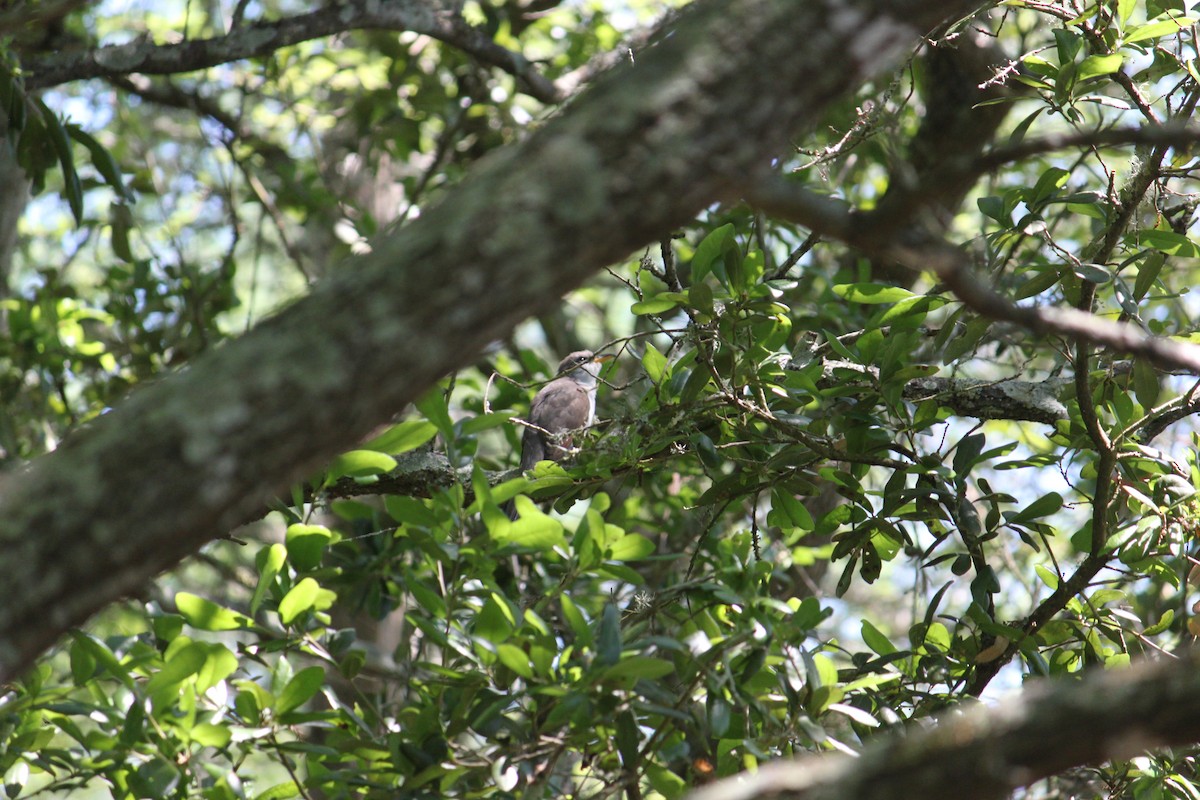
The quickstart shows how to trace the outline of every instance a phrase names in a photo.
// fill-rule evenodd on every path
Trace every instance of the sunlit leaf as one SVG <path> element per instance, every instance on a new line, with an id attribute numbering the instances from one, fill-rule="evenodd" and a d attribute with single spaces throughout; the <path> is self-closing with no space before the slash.
<path id="1" fill-rule="evenodd" d="M 894 303 L 914 297 L 914 293 L 900 287 L 874 283 L 838 284 L 832 287 L 834 293 L 850 302 L 865 304 L 871 304 Z"/>
<path id="2" fill-rule="evenodd" d="M 667 363 L 666 359 L 652 344 L 646 344 L 642 358 L 642 363 L 647 376 L 655 383 L 661 382 Z"/>
<path id="3" fill-rule="evenodd" d="M 1123 56 L 1117 53 L 1102 55 L 1090 55 L 1078 66 L 1078 79 L 1082 80 L 1114 73 L 1120 70 L 1123 60 Z"/>
<path id="4" fill-rule="evenodd" d="M 647 538 L 638 534 L 626 534 L 611 545 L 606 554 L 608 558 L 619 561 L 632 561 L 641 559 L 655 552 L 656 546 Z"/>
<path id="5" fill-rule="evenodd" d="M 251 625 L 252 621 L 244 615 L 223 607 L 204 598 L 188 592 L 177 592 L 175 599 L 176 605 L 180 613 L 190 625 L 201 630 L 217 631 L 234 630 L 245 628 Z"/>
<path id="6" fill-rule="evenodd" d="M 290 624 L 302 613 L 314 607 L 320 590 L 319 584 L 311 578 L 304 578 L 295 585 L 284 597 L 280 602 L 278 611 L 281 621 L 285 624 Z"/>
<path id="7" fill-rule="evenodd" d="M 566 545 L 563 526 L 559 521 L 545 514 L 526 496 L 520 495 L 515 498 L 515 503 L 519 516 L 516 521 L 501 520 L 489 528 L 492 539 L 499 545 L 504 546 L 508 545 L 542 551 L 546 551 Z"/>
<path id="8" fill-rule="evenodd" d="M 1176 33 L 1192 24 L 1197 18 L 1190 15 L 1182 15 L 1174 18 L 1162 20 L 1144 25 L 1128 28 L 1125 32 L 1123 38 L 1126 44 L 1149 40 Z"/>
<path id="9" fill-rule="evenodd" d="M 426 420 L 409 420 L 395 425 L 362 445 L 362 450 L 378 452 L 393 456 L 416 449 L 434 437 L 437 432 L 436 426 Z M 387 461 L 379 461 L 379 465 L 387 464 Z M 392 467 L 380 471 L 388 471 L 394 467 L 394 462 Z"/>
<path id="10" fill-rule="evenodd" d="M 325 673 L 323 668 L 318 666 L 311 666 L 297 672 L 278 695 L 273 709 L 276 717 L 282 717 L 292 710 L 298 708 L 314 696 L 319 691 L 325 680 Z"/>
<path id="11" fill-rule="evenodd" d="M 338 456 L 330 466 L 327 473 L 328 480 L 333 481 L 343 477 L 367 477 L 386 473 L 396 468 L 397 461 L 386 453 L 365 449 L 348 452 Z"/>
<path id="12" fill-rule="evenodd" d="M 886 636 L 867 620 L 863 619 L 861 622 L 861 634 L 865 643 L 874 651 L 878 654 L 886 656 L 897 652 L 897 648 L 890 642 Z"/>

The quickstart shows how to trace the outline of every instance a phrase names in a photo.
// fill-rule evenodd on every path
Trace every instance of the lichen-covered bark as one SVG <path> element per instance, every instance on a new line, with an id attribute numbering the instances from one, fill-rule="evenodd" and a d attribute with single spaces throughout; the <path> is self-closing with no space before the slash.
<path id="1" fill-rule="evenodd" d="M 965 0 L 812 0 L 702 0 L 681 17 L 676 30 L 623 69 L 598 82 L 552 122 L 521 144 L 492 156 L 435 210 L 377 244 L 374 253 L 346 263 L 306 298 L 244 336 L 156 385 L 145 387 L 56 451 L 0 484 L 0 586 L 0 678 L 21 669 L 65 630 L 258 511 L 267 499 L 345 448 L 526 316 L 544 311 L 594 271 L 673 230 L 726 193 L 737 177 L 766 166 L 826 105 L 911 50 L 924 30 L 978 3 Z"/>
<path id="2" fill-rule="evenodd" d="M 1136 756 L 1143 751 L 1196 741 L 1200 734 L 1200 654 L 1185 650 L 1181 658 L 1142 663 L 1131 669 L 1097 671 L 1084 681 L 1036 683 L 992 708 L 981 704 L 948 712 L 935 725 L 877 739 L 857 758 L 824 755 L 791 761 L 774 761 L 752 774 L 743 774 L 711 785 L 689 796 L 689 800 L 943 800 L 995 800 L 1010 796 L 1011 791 L 1074 766 Z"/>

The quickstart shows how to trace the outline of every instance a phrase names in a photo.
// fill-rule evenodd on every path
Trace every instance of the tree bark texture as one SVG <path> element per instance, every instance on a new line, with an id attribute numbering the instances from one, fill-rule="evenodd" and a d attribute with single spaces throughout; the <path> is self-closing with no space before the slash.
<path id="1" fill-rule="evenodd" d="M 671 232 L 786 149 L 792 136 L 817 122 L 826 106 L 911 52 L 921 35 L 951 15 L 971 12 L 978 0 L 700 0 L 681 16 L 674 30 L 622 68 L 599 80 L 552 121 L 521 144 L 494 154 L 436 208 L 376 244 L 374 253 L 348 261 L 303 299 L 250 332 L 154 385 L 144 387 L 61 446 L 0 484 L 0 581 L 6 600 L 0 607 L 0 680 L 20 671 L 65 631 L 262 509 L 264 502 L 356 441 L 527 316 L 543 312 L 598 269 Z"/>
<path id="2" fill-rule="evenodd" d="M 713 784 L 689 795 L 688 800 L 964 800 L 995 800 L 1009 796 L 1012 790 L 1075 766 L 1131 757 L 1152 749 L 1194 742 L 1200 735 L 1200 657 L 1194 649 L 1175 659 L 1141 663 L 1132 668 L 1100 671 L 1081 680 L 1040 681 L 991 708 L 978 703 L 944 714 L 935 725 L 886 735 L 868 744 L 858 759 L 830 754 L 767 764 L 754 774 L 743 774 Z"/>

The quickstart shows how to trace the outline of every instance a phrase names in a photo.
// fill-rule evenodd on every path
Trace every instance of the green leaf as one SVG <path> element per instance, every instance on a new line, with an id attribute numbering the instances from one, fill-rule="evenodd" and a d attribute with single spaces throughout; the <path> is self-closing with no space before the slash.
<path id="1" fill-rule="evenodd" d="M 546 551 L 565 546 L 566 542 L 562 525 L 559 521 L 545 514 L 527 496 L 519 495 L 513 499 L 520 518 L 512 522 L 502 517 L 488 528 L 492 539 L 500 546 L 513 546 L 541 551 Z"/>
<path id="2" fill-rule="evenodd" d="M 644 772 L 652 788 L 667 800 L 678 800 L 685 795 L 688 785 L 684 779 L 668 768 L 653 763 L 649 763 L 644 765 Z"/>
<path id="3" fill-rule="evenodd" d="M 1147 359 L 1139 358 L 1134 360 L 1133 373 L 1133 382 L 1136 399 L 1145 411 L 1152 409 L 1156 406 L 1161 392 L 1160 376 L 1154 366 Z"/>
<path id="4" fill-rule="evenodd" d="M 564 617 L 574 634 L 576 642 L 581 646 L 588 646 L 593 641 L 593 632 L 582 613 L 568 595 L 560 594 L 560 603 Z"/>
<path id="5" fill-rule="evenodd" d="M 644 352 L 642 358 L 643 367 L 647 375 L 653 383 L 657 384 L 661 382 L 667 366 L 667 360 L 652 344 L 646 343 Z"/>
<path id="6" fill-rule="evenodd" d="M 1188 237 L 1171 231 L 1149 229 L 1141 231 L 1136 235 L 1138 243 L 1144 246 L 1150 247 L 1168 255 L 1172 255 L 1189 258 L 1195 258 L 1200 257 L 1200 247 Z"/>
<path id="7" fill-rule="evenodd" d="M 638 560 L 654 553 L 656 549 L 655 544 L 647 538 L 638 534 L 625 534 L 608 548 L 606 555 L 607 559 L 618 561 L 631 561 Z"/>
<path id="8" fill-rule="evenodd" d="M 413 497 L 397 495 L 386 495 L 384 499 L 384 507 L 390 517 L 399 523 L 427 528 L 432 528 L 438 525 L 438 516 L 422 501 Z"/>
<path id="9" fill-rule="evenodd" d="M 1141 301 L 1148 293 L 1158 278 L 1165 263 L 1166 257 L 1162 252 L 1155 252 L 1149 254 L 1139 265 L 1133 291 L 1134 300 Z"/>
<path id="10" fill-rule="evenodd" d="M 346 678 L 352 680 L 361 672 L 366 663 L 366 654 L 364 650 L 356 649 L 347 653 L 340 661 L 338 665 L 338 669 L 341 675 Z"/>
<path id="11" fill-rule="evenodd" d="M 192 741 L 203 746 L 218 748 L 225 748 L 232 741 L 232 731 L 228 727 L 211 723 L 199 723 L 189 731 L 189 736 Z"/>
<path id="12" fill-rule="evenodd" d="M 1072 265 L 1072 270 L 1075 275 L 1082 280 L 1088 281 L 1098 284 L 1104 284 L 1111 280 L 1111 274 L 1103 265 L 1083 263 L 1077 263 Z"/>
<path id="13" fill-rule="evenodd" d="M 1005 226 L 1012 224 L 1011 215 L 1011 210 L 1007 208 L 1002 197 L 992 195 L 978 198 L 976 202 L 977 207 L 984 215 Z"/>
<path id="14" fill-rule="evenodd" d="M 952 464 L 954 472 L 960 482 L 965 481 L 971 470 L 981 459 L 982 452 L 986 444 L 986 436 L 982 433 L 975 433 L 961 439 L 956 448 Z"/>
<path id="15" fill-rule="evenodd" d="M 1192 15 L 1186 15 L 1172 19 L 1168 19 L 1126 29 L 1123 39 L 1125 44 L 1130 44 L 1157 38 L 1165 35 L 1174 34 L 1191 25 L 1197 18 Z"/>
<path id="16" fill-rule="evenodd" d="M 695 309 L 705 314 L 710 315 L 714 314 L 714 299 L 712 290 L 707 283 L 700 282 L 691 286 L 688 290 L 689 303 Z"/>
<path id="17" fill-rule="evenodd" d="M 180 780 L 179 770 L 175 764 L 159 754 L 141 763 L 134 769 L 126 773 L 132 795 L 140 797 L 165 797 L 171 794 L 171 789 L 179 784 Z"/>
<path id="18" fill-rule="evenodd" d="M 872 304 L 895 303 L 916 296 L 913 292 L 904 288 L 874 283 L 857 283 L 853 284 L 842 284 L 831 287 L 834 293 L 850 302 L 865 304 Z"/>
<path id="19" fill-rule="evenodd" d="M 134 259 L 129 238 L 134 222 L 132 212 L 127 204 L 120 202 L 114 202 L 109 208 L 109 217 L 111 228 L 111 241 L 114 253 L 123 261 L 130 264 L 134 263 Z"/>
<path id="20" fill-rule="evenodd" d="M 256 559 L 256 563 L 259 573 L 259 578 L 250 603 L 251 614 L 256 614 L 268 592 L 274 585 L 279 572 L 286 562 L 287 554 L 287 549 L 282 543 L 274 543 L 260 551 Z"/>
<path id="21" fill-rule="evenodd" d="M 669 285 L 649 270 L 639 268 L 637 272 L 637 287 L 639 295 L 643 297 L 652 296 L 669 291 Z"/>
<path id="22" fill-rule="evenodd" d="M 1062 496 L 1055 492 L 1051 492 L 1039 498 L 1023 510 L 1008 519 L 1009 524 L 1022 524 L 1051 515 L 1062 508 L 1063 502 Z"/>
<path id="23" fill-rule="evenodd" d="M 888 656 L 898 652 L 897 649 L 883 633 L 878 630 L 872 623 L 863 618 L 861 625 L 861 633 L 864 643 L 880 656 Z"/>
<path id="24" fill-rule="evenodd" d="M 631 312 L 635 315 L 657 315 L 676 308 L 679 304 L 678 296 L 671 293 L 664 293 L 643 301 L 636 302 L 631 307 Z"/>
<path id="25" fill-rule="evenodd" d="M 479 414 L 461 421 L 460 430 L 463 435 L 472 436 L 482 432 L 510 424 L 515 413 L 506 411 L 493 413 Z"/>
<path id="26" fill-rule="evenodd" d="M 205 662 L 197 674 L 196 688 L 198 692 L 205 692 L 228 677 L 238 668 L 239 664 L 237 657 L 226 647 L 219 643 L 206 643 L 207 655 Z"/>
<path id="27" fill-rule="evenodd" d="M 866 711 L 850 705 L 842 703 L 833 703 L 828 706 L 828 710 L 834 712 L 843 714 L 861 725 L 871 728 L 878 727 L 880 724 L 878 720 Z"/>
<path id="28" fill-rule="evenodd" d="M 503 642 L 511 636 L 515 628 L 516 620 L 507 602 L 494 591 L 485 601 L 474 621 L 473 630 L 474 634 L 496 644 Z"/>
<path id="29" fill-rule="evenodd" d="M 646 656 L 630 656 L 609 667 L 600 675 L 600 680 L 614 680 L 630 678 L 653 680 L 675 672 L 675 665 L 670 660 Z"/>
<path id="30" fill-rule="evenodd" d="M 277 720 L 296 708 L 298 708 L 310 699 L 320 690 L 325 680 L 325 672 L 323 668 L 318 666 L 303 668 L 290 679 L 278 696 L 273 710 Z"/>
<path id="31" fill-rule="evenodd" d="M 301 795 L 300 789 L 295 782 L 289 780 L 271 787 L 261 792 L 252 799 L 254 800 L 290 800 Z"/>
<path id="32" fill-rule="evenodd" d="M 615 605 L 610 602 L 605 605 L 602 615 L 598 623 L 595 638 L 597 648 L 596 663 L 601 666 L 611 666 L 619 662 L 622 648 L 619 613 Z"/>
<path id="33" fill-rule="evenodd" d="M 949 652 L 953 640 L 949 631 L 944 624 L 938 622 L 934 622 L 925 630 L 922 640 L 923 645 L 927 648 L 931 648 L 943 653 Z"/>
<path id="34" fill-rule="evenodd" d="M 884 311 L 877 321 L 878 325 L 894 324 L 902 320 L 908 325 L 915 325 L 920 323 L 929 312 L 945 305 L 950 301 L 940 296 L 933 296 L 917 295 L 899 301 L 891 308 Z"/>
<path id="35" fill-rule="evenodd" d="M 416 449 L 430 440 L 437 434 L 437 427 L 432 423 L 425 420 L 409 420 L 393 426 L 383 433 L 362 445 L 362 450 L 374 451 L 393 456 Z"/>
<path id="36" fill-rule="evenodd" d="M 780 487 L 772 489 L 772 508 L 783 512 L 792 526 L 804 531 L 811 531 L 814 527 L 814 522 L 809 511 L 799 499 L 791 493 Z"/>
<path id="37" fill-rule="evenodd" d="M 1058 575 L 1044 565 L 1038 564 L 1034 567 L 1036 573 L 1045 585 L 1052 591 L 1057 589 L 1060 582 Z"/>
<path id="38" fill-rule="evenodd" d="M 426 419 L 435 425 L 440 433 L 445 437 L 452 437 L 454 433 L 454 423 L 450 415 L 445 388 L 439 387 L 433 388 L 415 403 L 416 407 Z"/>
<path id="39" fill-rule="evenodd" d="M 320 586 L 314 579 L 306 577 L 293 587 L 280 602 L 278 612 L 281 620 L 285 625 L 289 625 L 302 613 L 314 607 L 320 591 Z"/>
<path id="40" fill-rule="evenodd" d="M 76 686 L 82 686 L 93 677 L 96 670 L 97 662 L 86 646 L 81 643 L 80 639 L 82 635 L 78 633 L 69 651 L 69 660 L 72 677 Z"/>
<path id="41" fill-rule="evenodd" d="M 169 644 L 179 637 L 183 630 L 185 622 L 182 616 L 177 614 L 163 614 L 152 618 L 152 623 L 154 634 L 161 642 Z"/>
<path id="42" fill-rule="evenodd" d="M 1039 209 L 1049 200 L 1057 196 L 1061 188 L 1065 186 L 1070 177 L 1070 172 L 1060 167 L 1050 167 L 1042 172 L 1033 188 L 1026 195 L 1026 202 L 1031 206 Z"/>
<path id="43" fill-rule="evenodd" d="M 67 201 L 77 224 L 83 224 L 83 208 L 82 185 L 75 167 L 73 155 L 67 128 L 43 101 L 39 99 L 35 102 L 41 114 L 45 132 L 59 159 L 63 174 L 63 195 Z"/>
<path id="44" fill-rule="evenodd" d="M 1171 625 L 1175 617 L 1175 613 L 1173 609 L 1166 609 L 1156 623 L 1146 628 L 1143 634 L 1147 636 L 1152 636 L 1157 635 L 1167 630 Z"/>
<path id="45" fill-rule="evenodd" d="M 734 227 L 732 223 L 728 223 L 715 229 L 700 242 L 691 261 L 692 285 L 699 284 L 709 272 L 716 272 L 722 283 L 729 283 L 722 262 L 726 249 L 734 245 Z"/>
<path id="46" fill-rule="evenodd" d="M 332 537 L 331 531 L 323 525 L 294 524 L 288 526 L 285 535 L 285 543 L 289 561 L 299 571 L 310 571 L 320 566 L 324 552 Z"/>
<path id="47" fill-rule="evenodd" d="M 120 198 L 127 200 L 132 200 L 132 196 L 122 180 L 120 169 L 110 152 L 93 137 L 77 125 L 67 125 L 66 129 L 70 137 L 84 145 L 88 150 L 91 156 L 93 164 L 108 185 L 115 190 Z"/>
<path id="48" fill-rule="evenodd" d="M 134 684 L 129 672 L 129 668 L 120 661 L 112 650 L 104 642 L 92 635 L 73 630 L 70 634 L 73 640 L 73 647 L 79 647 L 88 654 L 86 659 L 106 670 L 108 674 L 120 681 L 129 689 L 133 689 Z"/>
<path id="49" fill-rule="evenodd" d="M 351 451 L 338 456 L 330 466 L 327 472 L 326 480 L 332 482 L 344 476 L 349 477 L 368 477 L 387 473 L 396 468 L 397 464 L 396 460 L 387 454 L 371 450 L 360 449 Z"/>
<path id="50" fill-rule="evenodd" d="M 973 598 L 982 606 L 986 604 L 986 595 L 991 595 L 999 593 L 1001 588 L 998 578 L 993 568 L 989 565 L 984 565 L 970 584 Z"/>
<path id="51" fill-rule="evenodd" d="M 640 737 L 635 717 L 630 710 L 624 709 L 616 715 L 616 734 L 615 739 L 618 753 L 626 769 L 633 769 L 641 765 L 638 756 Z"/>
<path id="52" fill-rule="evenodd" d="M 528 679 L 533 678 L 534 674 L 529 656 L 524 650 L 513 644 L 503 643 L 496 646 L 497 657 L 502 664 L 520 677 Z"/>
<path id="53" fill-rule="evenodd" d="M 190 642 L 171 653 L 161 669 L 150 677 L 145 686 L 146 694 L 152 696 L 159 695 L 159 699 L 188 678 L 198 673 L 208 659 L 208 649 L 205 644 L 198 642 Z"/>
<path id="54" fill-rule="evenodd" d="M 1123 55 L 1114 53 L 1107 55 L 1090 55 L 1080 64 L 1078 72 L 1078 80 L 1084 80 L 1100 76 L 1112 74 L 1120 70 L 1123 60 Z"/>
<path id="55" fill-rule="evenodd" d="M 200 630 L 217 631 L 239 630 L 250 627 L 253 623 L 249 617 L 221 606 L 207 599 L 188 592 L 178 592 L 175 597 L 176 606 L 189 625 Z"/>
<path id="56" fill-rule="evenodd" d="M 1060 276 L 1056 269 L 1030 269 L 1024 274 L 1032 275 L 1013 292 L 1014 299 L 1021 300 L 1039 294 L 1058 283 Z"/>

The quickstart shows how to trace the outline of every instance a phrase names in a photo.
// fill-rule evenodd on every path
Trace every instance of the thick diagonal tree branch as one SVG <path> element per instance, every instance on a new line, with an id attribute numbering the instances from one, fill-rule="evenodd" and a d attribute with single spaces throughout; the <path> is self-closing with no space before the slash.
<path id="1" fill-rule="evenodd" d="M 757 171 L 777 155 L 832 102 L 909 52 L 923 34 L 954 12 L 967 13 L 975 0 L 816 0 L 700 0 L 684 11 L 671 35 L 590 87 L 568 110 L 520 144 L 489 157 L 436 208 L 375 244 L 374 252 L 346 263 L 311 294 L 241 338 L 207 354 L 174 376 L 135 392 L 126 402 L 0 486 L 0 581 L 7 599 L 0 607 L 0 677 L 19 671 L 68 628 L 254 514 L 274 495 L 356 441 L 527 316 L 545 310 L 595 271 L 666 235 L 715 201 L 734 196 L 734 176 Z"/>
<path id="2" fill-rule="evenodd" d="M 195 71 L 238 60 L 267 55 L 283 47 L 351 30 L 369 29 L 417 32 L 433 37 L 466 52 L 479 61 L 510 73 L 520 80 L 525 91 L 543 101 L 553 103 L 562 100 L 562 93 L 520 54 L 500 46 L 482 30 L 465 22 L 458 5 L 431 0 L 351 0 L 329 4 L 314 12 L 246 25 L 219 37 L 189 40 L 175 44 L 159 44 L 141 40 L 79 52 L 60 52 L 23 59 L 26 88 L 33 90 L 88 78 L 125 76 L 132 73 L 153 74 L 175 74 Z"/>
<path id="3" fill-rule="evenodd" d="M 838 239 L 869 254 L 893 260 L 918 271 L 928 270 L 936 275 L 964 304 L 984 317 L 1014 323 L 1037 334 L 1055 334 L 1086 341 L 1120 353 L 1145 357 L 1157 366 L 1200 375 L 1200 346 L 1151 335 L 1133 324 L 1109 321 L 1076 308 L 1027 306 L 1018 305 L 987 285 L 974 270 L 968 252 L 922 229 L 920 220 L 910 219 L 908 230 L 898 230 L 906 221 L 891 214 L 885 221 L 868 214 L 856 214 L 836 202 L 814 194 L 773 175 L 745 187 L 744 194 L 749 203 L 767 212 L 809 227 L 826 237 Z"/>
<path id="4" fill-rule="evenodd" d="M 1151 749 L 1193 742 L 1200 737 L 1200 660 L 1193 649 L 1177 660 L 1142 663 L 1133 669 L 1099 672 L 1080 682 L 1040 682 L 994 708 L 981 705 L 944 716 L 937 725 L 884 736 L 870 743 L 859 758 L 825 755 L 763 765 L 755 774 L 743 774 L 711 785 L 688 796 L 690 800 L 895 800 L 917 797 L 929 800 L 988 800 L 1010 796 L 1012 790 L 1072 767 L 1130 757 Z"/>

